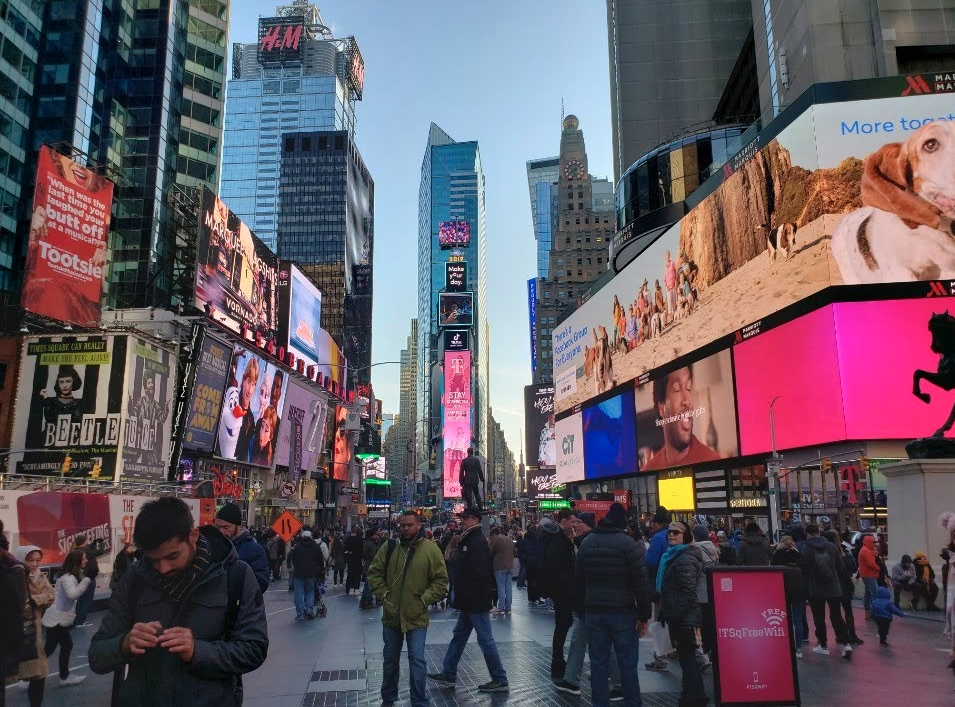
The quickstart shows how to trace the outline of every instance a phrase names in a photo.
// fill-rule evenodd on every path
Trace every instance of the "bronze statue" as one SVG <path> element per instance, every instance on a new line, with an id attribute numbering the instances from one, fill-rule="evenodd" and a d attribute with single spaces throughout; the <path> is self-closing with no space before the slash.
<path id="1" fill-rule="evenodd" d="M 955 390 L 955 318 L 946 311 L 939 314 L 933 313 L 930 318 L 928 328 L 932 336 L 931 350 L 940 355 L 937 373 L 917 369 L 914 373 L 913 380 L 913 394 L 926 403 L 931 402 L 931 396 L 921 390 L 920 383 L 923 379 L 946 391 Z M 955 405 L 945 422 L 932 436 L 936 438 L 940 438 L 955 425 Z"/>

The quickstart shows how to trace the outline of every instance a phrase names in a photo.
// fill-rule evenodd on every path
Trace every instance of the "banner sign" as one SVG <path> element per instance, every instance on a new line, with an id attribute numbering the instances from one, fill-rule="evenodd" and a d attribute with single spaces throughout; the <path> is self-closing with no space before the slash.
<path id="1" fill-rule="evenodd" d="M 553 470 L 557 463 L 556 425 L 554 413 L 554 387 L 548 384 L 533 384 L 524 387 L 525 415 L 525 442 L 529 466 Z"/>
<path id="2" fill-rule="evenodd" d="M 459 480 L 460 464 L 466 455 L 466 451 L 471 445 L 471 356 L 469 351 L 454 352 L 446 351 L 444 355 L 444 373 L 445 387 L 443 403 L 443 436 L 444 448 L 443 452 L 444 498 L 461 497 L 461 491 Z"/>
<path id="3" fill-rule="evenodd" d="M 711 599 L 708 609 L 713 612 L 716 635 L 713 654 L 715 703 L 727 707 L 738 705 L 798 705 L 800 701 L 797 670 L 790 628 L 789 605 L 784 586 L 784 571 L 780 568 L 759 567 L 729 568 L 721 566 L 707 571 L 708 592 Z"/>
<path id="4" fill-rule="evenodd" d="M 169 418 L 176 377 L 176 359 L 172 352 L 134 337 L 129 338 L 130 345 L 128 371 L 129 380 L 127 413 L 125 421 L 122 476 L 126 479 L 157 482 L 166 480 L 170 435 L 170 423 Z"/>
<path id="5" fill-rule="evenodd" d="M 86 327 L 96 326 L 100 320 L 100 302 L 106 257 L 113 183 L 46 146 L 41 146 L 38 155 L 36 184 L 27 251 L 22 302 L 25 311 Z"/>
<path id="6" fill-rule="evenodd" d="M 532 370 L 532 376 L 536 376 L 537 368 L 537 340 L 536 336 L 537 316 L 537 278 L 532 278 L 527 281 L 528 297 L 529 325 L 530 343 L 530 347 Z"/>

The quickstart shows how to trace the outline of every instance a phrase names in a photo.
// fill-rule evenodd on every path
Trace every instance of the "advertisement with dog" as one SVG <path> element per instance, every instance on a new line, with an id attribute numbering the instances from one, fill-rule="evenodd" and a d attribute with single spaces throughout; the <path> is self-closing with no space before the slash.
<path id="1" fill-rule="evenodd" d="M 710 177 L 722 182 L 553 332 L 556 409 L 558 414 L 592 397 L 650 371 L 834 285 L 955 278 L 955 236 L 951 230 L 955 206 L 955 171 L 937 166 L 951 160 L 955 127 L 950 95 L 926 95 L 813 105 L 773 136 L 769 126 L 766 145 L 732 171 Z"/>

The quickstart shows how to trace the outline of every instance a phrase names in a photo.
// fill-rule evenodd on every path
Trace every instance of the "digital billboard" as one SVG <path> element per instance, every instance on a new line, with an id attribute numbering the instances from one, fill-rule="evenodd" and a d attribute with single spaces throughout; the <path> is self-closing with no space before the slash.
<path id="1" fill-rule="evenodd" d="M 661 474 L 657 480 L 657 490 L 658 504 L 672 511 L 690 511 L 695 510 L 694 477 L 690 469 L 668 471 Z"/>
<path id="2" fill-rule="evenodd" d="M 286 372 L 241 344 L 237 344 L 234 350 L 220 415 L 215 455 L 223 459 L 266 467 L 272 467 L 285 403 L 288 376 Z"/>
<path id="3" fill-rule="evenodd" d="M 100 303 L 104 271 L 106 266 L 113 183 L 46 146 L 40 146 L 21 300 L 25 311 L 85 327 L 95 327 L 100 321 Z"/>
<path id="4" fill-rule="evenodd" d="M 166 481 L 168 469 L 170 434 L 170 416 L 176 381 L 176 357 L 172 351 L 136 337 L 129 337 L 129 348 L 127 399 L 122 460 L 122 475 L 123 479 L 155 482 Z"/>
<path id="5" fill-rule="evenodd" d="M 258 334 L 265 342 L 275 340 L 278 325 L 278 261 L 275 255 L 211 190 L 203 187 L 198 235 L 195 304 L 198 309 L 207 311 L 209 316 L 235 333 L 252 342 Z"/>
<path id="6" fill-rule="evenodd" d="M 333 476 L 335 480 L 350 482 L 350 467 L 353 460 L 354 448 L 350 431 L 345 428 L 348 416 L 348 408 L 342 405 L 337 405 L 335 409 L 334 443 L 333 450 Z"/>
<path id="7" fill-rule="evenodd" d="M 952 199 L 931 175 L 934 153 L 926 154 L 925 145 L 940 145 L 938 131 L 951 131 L 951 122 L 939 120 L 925 125 L 926 120 L 949 116 L 952 96 L 941 94 L 813 105 L 773 136 L 767 128 L 767 143 L 726 178 L 716 187 L 615 277 L 553 330 L 556 411 L 561 412 L 769 316 L 832 285 L 955 278 L 955 243 L 941 231 L 955 215 Z M 924 248 L 894 248 L 904 238 L 917 238 Z"/>
<path id="8" fill-rule="evenodd" d="M 438 324 L 442 327 L 470 327 L 473 323 L 473 293 L 443 293 L 439 294 L 439 311 Z"/>
<path id="9" fill-rule="evenodd" d="M 316 467 L 317 461 L 324 446 L 324 437 L 328 407 L 327 403 L 323 396 L 293 379 L 289 383 L 286 392 L 284 423 L 280 426 L 275 458 L 276 465 L 288 467 L 293 480 L 297 482 L 302 474 L 309 475 Z"/>
<path id="10" fill-rule="evenodd" d="M 279 274 L 281 322 L 279 328 L 279 342 L 298 359 L 304 360 L 306 366 L 328 363 L 328 359 L 321 359 L 321 317 L 322 293 L 295 264 L 283 260 Z"/>
<path id="11" fill-rule="evenodd" d="M 732 361 L 729 349 L 705 358 L 659 374 L 638 388 L 635 395 L 637 420 L 636 433 L 641 472 L 695 464 L 739 456 Z"/>
<path id="12" fill-rule="evenodd" d="M 10 455 L 11 469 L 19 474 L 58 475 L 80 478 L 96 475 L 103 480 L 115 479 L 123 438 L 123 415 L 126 392 L 126 375 L 128 339 L 124 336 L 54 336 L 50 337 L 25 337 L 23 345 L 13 439 L 15 445 L 30 451 Z"/>
<path id="13" fill-rule="evenodd" d="M 376 459 L 369 460 L 365 465 L 365 479 L 368 480 L 387 481 L 388 479 L 386 461 L 385 457 L 379 457 Z"/>
<path id="14" fill-rule="evenodd" d="M 217 423 L 219 419 L 227 377 L 230 373 L 233 350 L 232 345 L 209 335 L 207 331 L 203 336 L 195 366 L 195 381 L 188 406 L 184 428 L 183 446 L 188 449 L 211 452 L 214 447 L 217 434 Z"/>
<path id="15" fill-rule="evenodd" d="M 445 289 L 449 292 L 462 292 L 467 290 L 468 284 L 468 265 L 466 261 L 460 262 L 450 262 L 446 263 L 445 280 Z"/>
<path id="16" fill-rule="evenodd" d="M 584 480 L 584 457 L 582 415 L 580 412 L 556 421 L 555 430 L 557 457 L 557 464 L 556 468 L 557 482 L 563 484 Z"/>
<path id="17" fill-rule="evenodd" d="M 619 394 L 583 409 L 582 416 L 584 466 L 585 478 L 590 479 L 634 473 L 637 469 L 637 455 L 635 429 L 634 393 L 632 389 L 625 389 Z"/>
<path id="18" fill-rule="evenodd" d="M 444 332 L 445 350 L 452 351 L 461 351 L 469 349 L 469 332 L 466 330 L 448 330 Z"/>
<path id="19" fill-rule="evenodd" d="M 562 498 L 564 494 L 560 493 L 565 489 L 565 485 L 558 482 L 555 468 L 540 468 L 528 467 L 526 471 L 526 491 L 528 499 L 553 498 Z"/>
<path id="20" fill-rule="evenodd" d="M 443 451 L 444 497 L 461 497 L 461 487 L 459 481 L 460 464 L 471 444 L 471 355 L 469 351 L 445 351 L 444 356 L 443 437 Z"/>
<path id="21" fill-rule="evenodd" d="M 470 242 L 470 225 L 468 221 L 460 220 L 458 221 L 447 221 L 439 222 L 438 238 L 440 246 L 467 246 Z"/>
<path id="22" fill-rule="evenodd" d="M 525 441 L 528 465 L 533 467 L 554 469 L 557 463 L 557 447 L 553 398 L 553 385 L 534 384 L 524 387 Z"/>

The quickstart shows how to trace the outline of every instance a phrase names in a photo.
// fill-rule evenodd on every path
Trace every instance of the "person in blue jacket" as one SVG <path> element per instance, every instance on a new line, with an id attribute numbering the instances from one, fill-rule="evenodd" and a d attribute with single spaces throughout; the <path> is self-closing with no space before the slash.
<path id="1" fill-rule="evenodd" d="M 880 585 L 877 590 L 876 597 L 872 602 L 870 607 L 871 615 L 877 626 L 880 640 L 880 645 L 888 647 L 887 638 L 893 619 L 893 614 L 904 618 L 906 615 L 893 601 L 888 588 Z"/>
<path id="2" fill-rule="evenodd" d="M 242 529 L 242 513 L 238 505 L 231 503 L 226 503 L 217 513 L 214 522 L 215 527 L 224 535 L 231 540 L 236 549 L 239 558 L 251 567 L 253 571 L 260 590 L 264 593 L 270 585 L 271 573 L 265 548 L 254 540 L 247 529 Z"/>
<path id="3" fill-rule="evenodd" d="M 651 523 L 652 535 L 645 557 L 648 577 L 655 579 L 659 565 L 663 556 L 669 549 L 668 530 L 671 519 L 671 513 L 661 505 L 656 511 Z M 650 631 L 654 641 L 654 659 L 645 664 L 646 669 L 657 672 L 667 672 L 669 667 L 663 638 L 665 634 L 661 631 Z M 660 610 L 659 596 L 655 596 L 653 600 L 654 622 Z"/>

